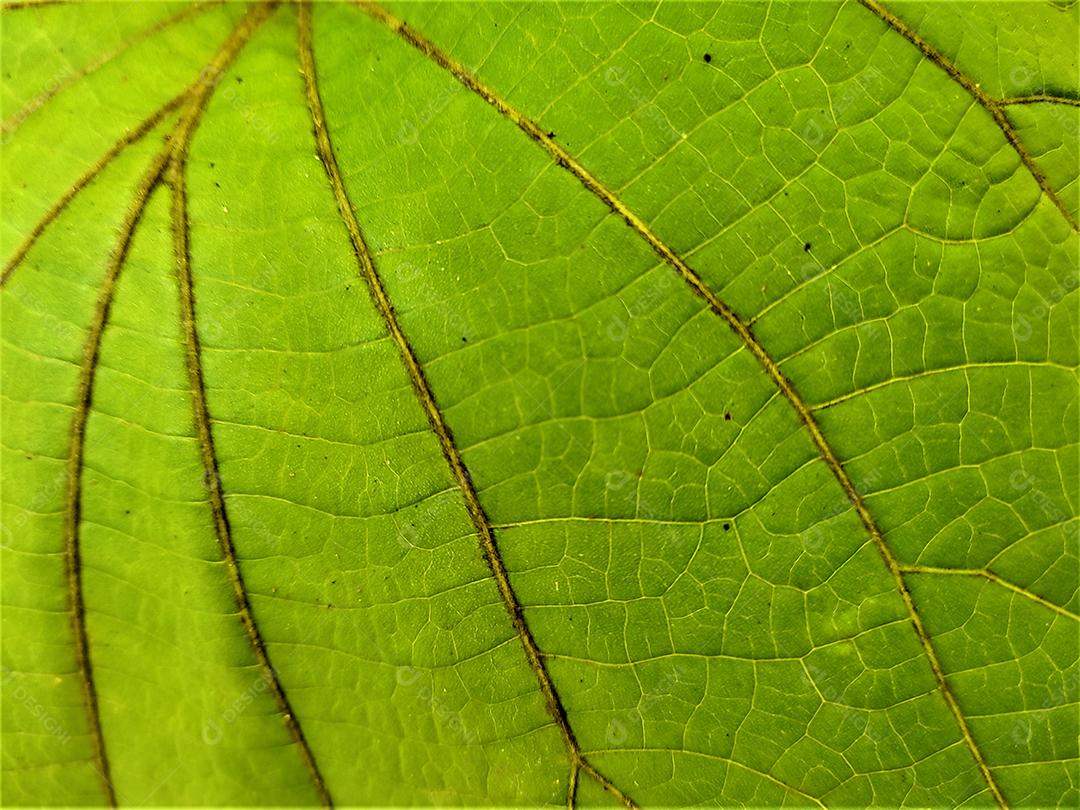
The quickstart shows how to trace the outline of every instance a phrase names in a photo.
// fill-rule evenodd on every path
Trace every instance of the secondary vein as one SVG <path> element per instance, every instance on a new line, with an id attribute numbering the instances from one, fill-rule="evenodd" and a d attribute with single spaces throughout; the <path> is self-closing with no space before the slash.
<path id="1" fill-rule="evenodd" d="M 80 521 L 81 513 L 81 489 L 86 427 L 91 405 L 93 384 L 99 356 L 102 336 L 107 323 L 116 285 L 125 262 L 135 230 L 144 213 L 151 194 L 158 184 L 168 157 L 167 147 L 155 155 L 135 190 L 134 201 L 122 222 L 118 240 L 109 258 L 104 279 L 84 348 L 80 372 L 68 454 L 65 520 L 65 559 L 70 611 L 72 618 L 76 664 L 85 703 L 94 765 L 101 778 L 106 801 L 109 806 L 116 806 L 116 796 L 101 728 L 99 708 L 87 633 L 81 571 Z"/>
<path id="2" fill-rule="evenodd" d="M 510 104 L 455 59 L 406 23 L 370 0 L 354 0 L 368 15 L 397 34 L 409 44 L 448 72 L 461 84 L 479 96 L 549 154 L 557 165 L 569 172 L 645 241 L 661 259 L 675 270 L 695 294 L 705 301 L 709 309 L 722 319 L 758 361 L 768 376 L 789 402 L 806 428 L 819 454 L 841 487 L 873 542 L 901 598 L 940 692 L 957 724 L 963 740 L 995 801 L 1004 808 L 1005 800 L 962 712 L 905 581 L 897 560 L 858 490 L 819 426 L 810 408 L 745 322 L 705 283 L 703 279 L 634 212 L 536 122 Z"/>
<path id="3" fill-rule="evenodd" d="M 169 101 L 125 134 L 101 156 L 66 190 L 31 229 L 4 267 L 0 277 L 0 287 L 6 285 L 12 274 L 47 228 L 58 218 L 77 195 L 86 187 L 91 184 L 104 169 L 130 146 L 143 138 L 183 103 L 189 94 L 189 89 Z"/>
<path id="4" fill-rule="evenodd" d="M 978 578 L 984 579 L 1062 616 L 1080 622 L 1080 615 L 1069 608 L 1052 601 L 1005 578 L 988 569 L 962 569 L 918 564 L 916 565 L 905 565 L 900 568 L 904 574 L 921 574 Z"/>
<path id="5" fill-rule="evenodd" d="M 890 28 L 910 42 L 932 63 L 942 70 L 972 96 L 974 100 L 988 112 L 1041 190 L 1062 215 L 1074 231 L 1080 230 L 1076 219 L 1055 191 L 1031 154 L 1025 147 L 1007 115 L 1005 109 L 1010 103 L 1029 103 L 1027 97 L 1011 101 L 995 98 L 984 91 L 978 84 L 959 69 L 957 65 L 907 25 L 877 0 L 857 0 L 860 4 L 878 17 Z M 1075 101 L 1053 97 L 1045 96 L 1037 98 L 1042 102 L 1051 100 L 1071 104 Z"/>
<path id="6" fill-rule="evenodd" d="M 527 624 L 500 553 L 494 532 L 449 428 L 439 408 L 421 365 L 398 320 L 392 304 L 375 266 L 344 184 L 336 156 L 326 125 L 312 47 L 311 12 L 307 2 L 301 2 L 299 9 L 299 50 L 306 97 L 312 120 L 317 152 L 334 195 L 339 213 L 348 233 L 360 274 L 367 287 L 373 303 L 395 344 L 431 429 L 436 436 L 455 483 L 461 492 L 480 543 L 481 551 L 495 581 L 501 598 L 525 653 L 529 665 L 536 677 L 548 711 L 555 721 L 571 761 L 572 772 L 585 771 L 626 807 L 634 807 L 632 800 L 598 771 L 585 757 L 571 727 L 564 707 L 548 671 L 541 652 Z"/>
<path id="7" fill-rule="evenodd" d="M 109 806 L 116 806 L 116 794 L 103 734 L 87 629 L 82 577 L 81 520 L 81 487 L 84 459 L 86 428 L 92 403 L 93 386 L 104 332 L 107 325 L 116 287 L 125 264 L 135 233 L 152 195 L 164 178 L 165 170 L 178 148 L 185 150 L 216 84 L 216 78 L 232 61 L 258 25 L 268 15 L 269 7 L 260 6 L 251 10 L 232 33 L 187 97 L 185 109 L 163 147 L 153 156 L 147 169 L 134 190 L 133 201 L 122 221 L 117 241 L 110 255 L 85 343 L 79 374 L 68 455 L 65 509 L 65 566 L 73 631 L 77 672 L 84 698 L 93 764 L 101 778 L 104 797 Z"/>
<path id="8" fill-rule="evenodd" d="M 135 34 L 129 39 L 113 50 L 101 55 L 81 68 L 62 78 L 49 84 L 46 88 L 0 124 L 0 132 L 7 138 L 31 115 L 57 95 L 103 67 L 139 43 L 213 7 L 221 4 L 222 0 L 207 0 L 203 2 L 195 3 Z"/>

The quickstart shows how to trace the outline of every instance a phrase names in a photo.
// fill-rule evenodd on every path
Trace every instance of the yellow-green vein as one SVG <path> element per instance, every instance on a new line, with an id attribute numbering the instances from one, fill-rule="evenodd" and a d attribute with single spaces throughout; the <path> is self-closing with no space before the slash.
<path id="1" fill-rule="evenodd" d="M 1049 610 L 1069 619 L 1080 621 L 1080 615 L 1066 607 L 1053 602 L 1014 583 L 987 569 L 962 569 L 920 565 L 902 565 L 901 569 L 902 573 L 911 574 L 945 575 L 978 578 L 984 579 L 1000 587 L 1025 598 Z"/>

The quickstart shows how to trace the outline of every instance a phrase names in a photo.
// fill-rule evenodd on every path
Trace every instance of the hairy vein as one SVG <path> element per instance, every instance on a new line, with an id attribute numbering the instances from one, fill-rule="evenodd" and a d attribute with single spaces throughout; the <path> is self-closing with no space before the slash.
<path id="1" fill-rule="evenodd" d="M 116 801 L 107 752 L 104 743 L 86 626 L 81 570 L 80 526 L 81 508 L 81 487 L 86 427 L 91 405 L 93 383 L 98 362 L 102 336 L 107 323 L 116 285 L 130 248 L 135 230 L 144 213 L 151 194 L 160 181 L 168 156 L 167 147 L 155 155 L 135 189 L 134 200 L 123 220 L 117 242 L 109 258 L 104 279 L 85 344 L 81 363 L 67 464 L 65 523 L 65 556 L 69 601 L 75 644 L 75 658 L 85 703 L 94 764 L 100 775 L 107 804 L 115 807 Z"/>
<path id="2" fill-rule="evenodd" d="M 165 104 L 125 134 L 90 166 L 56 201 L 35 224 L 7 262 L 0 274 L 0 287 L 6 284 L 15 270 L 48 227 L 56 220 L 79 193 L 94 181 L 106 167 L 129 147 L 143 138 L 183 103 L 190 94 L 189 88 Z"/>
<path id="3" fill-rule="evenodd" d="M 41 92 L 0 124 L 0 131 L 6 139 L 30 116 L 59 94 L 116 59 L 138 44 L 213 7 L 221 4 L 224 0 L 206 0 L 206 2 L 195 3 L 137 33 L 118 47 L 97 57 L 81 68 L 53 81 Z"/>
<path id="4" fill-rule="evenodd" d="M 976 102 L 988 112 L 1041 190 L 1060 212 L 1074 231 L 1080 230 L 1076 219 L 1052 187 L 1033 157 L 1023 144 L 1015 128 L 1008 118 L 1004 108 L 1011 102 L 995 98 L 987 93 L 978 84 L 959 69 L 956 64 L 934 47 L 882 4 L 879 0 L 857 0 L 860 4 L 880 18 L 887 26 L 902 36 L 912 44 L 931 62 L 942 70 L 973 97 Z M 1029 103 L 1024 101 L 1014 100 L 1010 103 Z M 1050 100 L 1050 96 L 1039 100 Z M 1053 96 L 1054 101 L 1062 100 Z"/>
<path id="5" fill-rule="evenodd" d="M 998 103 L 1004 106 L 1011 105 L 1023 105 L 1045 103 L 1080 107 L 1080 98 L 1044 93 L 1004 98 L 998 100 Z"/>
<path id="6" fill-rule="evenodd" d="M 296 715 L 272 664 L 264 640 L 258 627 L 237 558 L 226 507 L 212 431 L 201 361 L 201 349 L 196 326 L 195 300 L 190 257 L 190 224 L 187 207 L 186 173 L 186 151 L 174 154 L 169 173 L 169 181 L 173 191 L 171 214 L 186 363 L 195 420 L 216 537 L 224 560 L 239 617 L 255 655 L 262 679 L 268 687 L 291 738 L 298 747 L 306 769 L 323 806 L 332 807 L 332 801 L 319 768 Z"/>
<path id="7" fill-rule="evenodd" d="M 585 757 L 569 722 L 567 714 L 549 673 L 541 651 L 531 632 L 501 556 L 491 523 L 479 499 L 477 491 L 416 354 L 402 328 L 369 251 L 344 184 L 325 121 L 325 114 L 319 90 L 312 45 L 311 12 L 306 1 L 299 5 L 299 50 L 306 97 L 312 120 L 317 151 L 335 198 L 339 213 L 347 230 L 360 273 L 375 306 L 396 346 L 431 429 L 436 436 L 455 483 L 461 492 L 480 543 L 481 551 L 495 581 L 501 598 L 525 653 L 529 665 L 536 677 L 547 708 L 557 725 L 570 759 L 572 772 L 585 771 L 626 807 L 634 807 L 632 800 L 598 771 Z"/>
<path id="8" fill-rule="evenodd" d="M 103 735 L 87 630 L 83 589 L 80 532 L 82 502 L 81 494 L 86 428 L 92 403 L 93 386 L 104 332 L 107 325 L 116 287 L 125 264 L 135 233 L 153 193 L 165 177 L 165 171 L 178 149 L 185 151 L 215 85 L 217 76 L 230 64 L 256 27 L 267 15 L 268 7 L 255 7 L 238 25 L 187 96 L 184 110 L 164 145 L 152 158 L 148 167 L 135 188 L 132 202 L 121 224 L 117 241 L 108 259 L 105 273 L 85 342 L 78 380 L 67 463 L 65 513 L 65 566 L 74 639 L 76 666 L 84 698 L 94 766 L 100 775 L 107 805 L 116 806 L 116 794 Z"/>
<path id="9" fill-rule="evenodd" d="M 458 61 L 382 7 L 368 0 L 354 0 L 367 14 L 396 33 L 405 41 L 448 72 L 465 87 L 475 93 L 516 126 L 551 156 L 555 163 L 573 175 L 648 244 L 661 259 L 675 270 L 696 295 L 703 299 L 711 311 L 721 318 L 758 361 L 766 373 L 794 409 L 806 428 L 818 452 L 840 485 L 872 540 L 904 604 L 911 623 L 942 695 L 981 774 L 995 800 L 1003 808 L 1006 803 L 954 694 L 895 557 L 859 491 L 820 428 L 811 409 L 753 333 L 747 323 L 724 302 L 716 294 L 691 267 L 621 200 L 541 127 L 482 82 Z"/>

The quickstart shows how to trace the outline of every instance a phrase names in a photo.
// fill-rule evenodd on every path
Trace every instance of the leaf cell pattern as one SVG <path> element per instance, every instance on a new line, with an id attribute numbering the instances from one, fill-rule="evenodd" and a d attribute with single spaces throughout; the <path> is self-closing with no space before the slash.
<path id="1" fill-rule="evenodd" d="M 1077 4 L 844 3 L 255 3 L 5 3 L 2 21 L 3 482 L 3 796 L 9 804 L 395 804 L 1052 805 L 1080 800 L 1078 697 L 1078 146 Z"/>

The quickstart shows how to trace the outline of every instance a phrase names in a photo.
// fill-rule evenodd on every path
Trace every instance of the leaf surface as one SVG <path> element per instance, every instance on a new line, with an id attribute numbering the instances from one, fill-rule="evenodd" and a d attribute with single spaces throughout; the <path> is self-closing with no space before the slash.
<path id="1" fill-rule="evenodd" d="M 3 800 L 10 804 L 206 804 L 1075 805 L 1080 797 L 1078 762 L 1078 397 L 1078 11 L 1075 3 L 864 3 L 462 4 L 11 3 L 0 12 L 2 87 Z"/>

